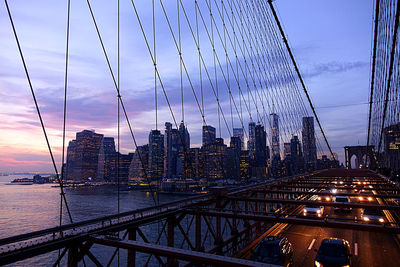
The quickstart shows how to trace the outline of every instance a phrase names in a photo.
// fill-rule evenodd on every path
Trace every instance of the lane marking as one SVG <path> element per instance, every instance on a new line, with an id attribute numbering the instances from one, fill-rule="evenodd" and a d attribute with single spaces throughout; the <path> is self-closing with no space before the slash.
<path id="1" fill-rule="evenodd" d="M 357 256 L 358 256 L 358 243 L 355 243 L 354 246 L 354 255 Z"/>
<path id="2" fill-rule="evenodd" d="M 313 239 L 308 248 L 308 250 L 311 250 L 316 240 L 317 239 Z"/>

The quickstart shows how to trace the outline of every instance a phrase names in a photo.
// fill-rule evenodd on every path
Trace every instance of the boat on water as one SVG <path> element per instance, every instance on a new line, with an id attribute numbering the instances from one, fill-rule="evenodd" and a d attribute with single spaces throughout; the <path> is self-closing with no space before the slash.
<path id="1" fill-rule="evenodd" d="M 11 181 L 11 184 L 26 185 L 32 185 L 33 183 L 33 179 L 27 178 L 16 178 L 18 179 L 13 179 L 15 180 Z"/>

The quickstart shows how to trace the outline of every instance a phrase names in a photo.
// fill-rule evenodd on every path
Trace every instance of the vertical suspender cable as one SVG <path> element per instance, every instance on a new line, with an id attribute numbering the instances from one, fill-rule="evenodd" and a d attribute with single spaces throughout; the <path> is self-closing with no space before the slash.
<path id="1" fill-rule="evenodd" d="M 68 0 L 67 3 L 67 14 L 66 37 L 66 44 L 65 61 L 65 65 L 64 88 L 64 92 L 63 115 L 63 128 L 62 147 L 62 151 L 61 178 L 60 182 L 63 183 L 66 169 L 66 165 L 64 169 L 65 155 L 65 146 L 66 124 L 66 109 L 67 101 L 66 103 L 67 95 L 68 75 L 69 43 L 69 38 L 70 16 L 70 0 Z M 59 221 L 59 222 L 60 227 L 62 225 L 63 205 L 63 197 L 60 193 Z M 60 257 L 61 252 L 62 251 L 58 250 L 58 257 Z"/>
<path id="2" fill-rule="evenodd" d="M 62 148 L 62 155 L 61 176 L 61 183 L 63 183 L 64 179 L 65 172 L 63 167 L 65 160 L 65 155 L 66 123 L 66 110 L 67 100 L 66 102 L 67 96 L 68 74 L 68 70 L 69 48 L 69 39 L 70 17 L 70 0 L 68 0 L 67 3 L 67 15 L 66 36 L 66 43 L 65 62 L 65 66 L 64 87 L 64 93 L 63 114 L 63 132 L 62 143 L 63 141 Z M 60 197 L 60 205 L 59 224 L 61 227 L 62 223 L 63 198 L 61 194 Z"/>
<path id="3" fill-rule="evenodd" d="M 117 55 L 118 59 L 117 60 L 118 64 L 117 71 L 117 85 L 118 89 L 117 102 L 117 136 L 118 142 L 117 151 L 118 155 L 117 162 L 117 184 L 118 190 L 117 209 L 119 214 L 120 212 L 120 100 L 119 102 L 120 94 L 119 96 L 120 88 L 120 1 L 118 0 L 117 2 L 118 6 L 117 17 L 117 39 L 118 37 L 117 44 L 118 48 L 117 49 Z"/>
<path id="4" fill-rule="evenodd" d="M 158 130 L 158 103 L 157 82 L 157 72 L 156 43 L 156 35 L 155 26 L 156 28 L 155 19 L 155 0 L 152 0 L 152 21 L 153 41 L 153 47 L 154 63 L 153 61 L 154 69 L 154 89 L 155 109 L 155 129 Z M 159 179 L 158 184 L 159 190 L 161 187 L 161 179 L 160 181 Z M 159 195 L 157 192 L 157 204 L 159 204 Z M 158 175 L 158 164 L 156 164 L 156 172 Z"/>
<path id="5" fill-rule="evenodd" d="M 117 133 L 118 150 L 117 159 L 117 193 L 117 210 L 119 214 L 120 212 L 120 0 L 118 0 L 117 3 L 117 66 L 117 85 L 118 89 L 117 98 Z M 117 251 L 118 255 L 117 259 L 118 263 L 116 264 L 120 265 L 120 252 L 118 247 Z M 119 237 L 119 231 L 118 233 L 118 239 Z"/>
<path id="6" fill-rule="evenodd" d="M 204 121 L 204 111 L 205 113 L 204 106 L 203 85 L 202 82 L 202 73 L 201 60 L 200 41 L 199 31 L 198 18 L 198 4 L 197 0 L 195 0 L 195 14 L 196 26 L 197 44 L 198 55 L 199 63 L 199 77 L 200 81 L 201 99 L 201 104 L 202 110 L 201 115 L 203 119 L 203 123 Z"/>
<path id="7" fill-rule="evenodd" d="M 152 0 L 152 17 L 153 37 L 153 46 L 154 64 L 153 62 L 154 68 L 154 83 L 155 111 L 155 129 L 158 130 L 158 107 L 157 88 L 157 73 L 156 49 L 156 42 L 155 23 L 155 5 L 154 0 Z"/>

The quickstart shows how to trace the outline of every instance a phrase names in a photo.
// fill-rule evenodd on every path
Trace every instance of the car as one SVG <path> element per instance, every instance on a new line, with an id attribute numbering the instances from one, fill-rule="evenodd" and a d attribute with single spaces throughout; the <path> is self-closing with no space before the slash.
<path id="1" fill-rule="evenodd" d="M 336 203 L 350 203 L 350 201 L 349 197 L 345 196 L 336 196 L 334 199 Z M 348 212 L 352 209 L 349 207 L 333 207 L 334 211 L 343 211 Z"/>
<path id="2" fill-rule="evenodd" d="M 373 194 L 370 191 L 366 190 L 361 190 L 359 193 L 358 200 L 360 203 L 363 202 L 371 202 L 375 199 L 371 196 Z"/>
<path id="3" fill-rule="evenodd" d="M 293 262 L 293 256 L 294 252 L 293 247 L 286 237 L 273 236 L 269 236 L 260 241 L 258 245 L 249 259 L 251 260 L 264 263 L 280 265 L 281 266 L 291 266 Z"/>
<path id="4" fill-rule="evenodd" d="M 324 207 L 322 206 L 305 206 L 303 210 L 303 216 L 321 217 L 323 216 L 324 211 Z"/>
<path id="5" fill-rule="evenodd" d="M 323 190 L 319 192 L 324 194 L 319 195 L 317 199 L 320 201 L 326 201 L 328 202 L 332 200 L 331 191 L 327 190 Z"/>
<path id="6" fill-rule="evenodd" d="M 361 191 L 363 187 L 362 185 L 358 184 L 354 184 L 353 187 L 354 193 L 357 193 Z"/>
<path id="7" fill-rule="evenodd" d="M 328 186 L 330 187 L 328 188 L 331 194 L 335 194 L 339 192 L 338 191 L 337 189 L 334 185 L 330 185 L 332 186 Z"/>
<path id="8" fill-rule="evenodd" d="M 315 267 L 330 266 L 351 266 L 351 257 L 352 257 L 349 243 L 347 240 L 335 238 L 326 238 L 328 239 L 323 239 L 317 253 L 314 263 Z"/>
<path id="9" fill-rule="evenodd" d="M 381 210 L 367 209 L 363 209 L 361 212 L 361 217 L 363 221 L 370 223 L 385 223 L 385 217 Z"/>

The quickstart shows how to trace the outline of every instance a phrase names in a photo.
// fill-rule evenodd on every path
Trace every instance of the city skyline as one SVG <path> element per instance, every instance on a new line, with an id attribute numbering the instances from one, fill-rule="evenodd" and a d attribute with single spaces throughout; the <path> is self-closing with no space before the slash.
<path id="1" fill-rule="evenodd" d="M 63 168 L 64 179 L 76 182 L 103 182 L 144 183 L 161 181 L 163 179 L 206 179 L 207 183 L 223 179 L 225 180 L 246 181 L 251 178 L 264 179 L 275 177 L 288 176 L 322 168 L 339 167 L 338 163 L 329 161 L 326 154 L 317 159 L 315 142 L 313 117 L 303 117 L 302 122 L 303 133 L 301 137 L 302 143 L 297 135 L 293 135 L 289 143 L 285 143 L 281 147 L 279 139 L 273 134 L 277 134 L 278 114 L 272 114 L 275 122 L 269 130 L 272 134 L 270 143 L 267 139 L 267 129 L 260 123 L 249 122 L 249 137 L 247 149 L 243 148 L 241 137 L 244 131 L 236 128 L 236 136 L 232 136 L 228 142 L 216 137 L 215 127 L 208 125 L 202 125 L 202 147 L 193 147 L 190 143 L 190 133 L 182 121 L 178 128 L 173 128 L 171 122 L 165 122 L 164 132 L 157 130 L 150 130 L 148 137 L 148 143 L 127 154 L 117 152 L 114 137 L 107 137 L 92 130 L 85 130 L 76 133 L 76 138 L 68 142 L 66 163 Z M 271 150 L 268 144 L 272 144 Z"/>
<path id="2" fill-rule="evenodd" d="M 359 1 L 331 3 L 322 3 L 315 1 L 305 4 L 276 1 L 276 6 L 304 76 L 308 88 L 333 148 L 343 162 L 343 145 L 363 144 L 365 138 L 364 123 L 367 111 L 366 105 L 358 105 L 367 102 L 371 30 L 372 2 Z M 0 148 L 0 171 L 52 171 L 51 163 L 27 87 L 4 5 L 0 9 L 0 34 L 2 38 L 0 68 L 2 72 L 0 81 L 1 105 Z M 50 141 L 59 167 L 62 148 L 61 133 L 62 99 L 54 96 L 62 91 L 62 77 L 64 45 L 65 36 L 61 30 L 65 25 L 64 7 L 47 2 L 48 9 L 37 10 L 33 3 L 27 2 L 25 4 L 9 3 L 14 14 L 17 28 L 38 95 L 39 105 L 43 108 L 45 124 L 49 131 Z M 104 134 L 116 136 L 116 100 L 96 36 L 85 6 L 81 3 L 73 3 L 74 18 L 81 18 L 84 22 L 84 27 L 78 29 L 76 22 L 72 26 L 73 40 L 71 48 L 71 75 L 67 122 L 67 139 L 72 139 L 75 132 L 81 129 L 97 129 Z M 136 65 L 137 60 L 148 62 L 148 58 L 141 53 L 144 48 L 142 39 L 138 37 L 128 40 L 124 37 L 123 49 L 127 53 L 132 44 L 137 45 L 137 49 L 132 53 L 136 60 L 129 54 L 122 70 L 121 91 L 126 100 L 139 143 L 144 144 L 147 138 L 147 129 L 154 128 L 154 107 L 152 91 L 152 65 Z M 201 144 L 201 130 L 197 130 L 202 124 L 199 118 L 192 120 L 196 114 L 187 108 L 185 112 L 185 122 L 196 144 Z M 167 61 L 172 59 L 160 57 L 160 64 L 169 74 L 166 85 L 172 95 L 179 95 L 178 82 L 180 78 L 173 74 Z M 133 146 L 127 126 L 122 124 L 121 151 L 126 152 L 132 150 Z M 111 4 L 94 4 L 95 10 L 102 20 L 113 9 Z M 206 112 L 207 123 L 214 125 L 218 130 L 218 123 L 211 119 L 216 109 L 208 97 Z M 160 96 L 161 104 L 159 121 L 172 121 L 164 101 Z M 131 7 L 125 2 L 123 25 L 131 27 Z M 110 48 L 113 67 L 116 62 L 115 50 Z M 301 34 L 308 28 L 314 29 L 305 37 Z M 228 144 L 228 135 L 225 128 L 222 136 Z M 179 104 L 173 102 L 173 108 L 178 115 Z M 343 111 L 353 114 L 353 118 L 343 116 Z M 145 3 L 138 3 L 138 9 L 145 9 Z M 142 73 L 130 79 L 131 73 Z M 344 92 L 348 93 L 346 99 L 341 98 Z M 102 26 L 107 33 L 112 29 Z M 165 50 L 172 51 L 171 46 L 166 46 Z M 343 106 L 338 108 L 327 108 L 327 106 Z M 126 30 L 123 36 L 128 36 L 130 31 Z M 340 18 L 332 21 L 331 15 Z M 315 16 L 308 16 L 310 9 Z M 87 40 L 87 42 L 76 42 L 76 40 Z M 114 43 L 107 43 L 109 47 L 113 47 Z M 306 10 L 309 12 L 297 12 L 297 10 Z M 157 37 L 163 38 L 161 31 Z M 240 126 L 236 120 L 234 127 Z M 348 127 L 355 124 L 361 127 Z M 163 128 L 159 122 L 158 129 Z M 337 118 L 342 118 L 339 123 Z"/>

